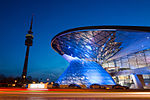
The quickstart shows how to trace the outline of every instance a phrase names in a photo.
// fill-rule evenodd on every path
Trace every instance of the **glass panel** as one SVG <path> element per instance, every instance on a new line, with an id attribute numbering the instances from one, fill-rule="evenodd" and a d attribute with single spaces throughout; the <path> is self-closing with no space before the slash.
<path id="1" fill-rule="evenodd" d="M 133 69 L 138 68 L 137 59 L 135 55 L 135 54 L 128 56 L 129 61 L 130 65 L 130 68 Z"/>
<path id="2" fill-rule="evenodd" d="M 112 61 L 110 62 L 109 63 L 109 67 L 115 67 L 114 62 Z"/>
<path id="3" fill-rule="evenodd" d="M 145 52 L 146 60 L 149 67 L 150 65 L 150 50 L 146 51 Z"/>
<path id="4" fill-rule="evenodd" d="M 139 68 L 144 67 L 146 66 L 145 57 L 144 58 L 144 53 L 140 52 L 142 53 L 137 53 L 136 55 Z"/>
<path id="5" fill-rule="evenodd" d="M 122 68 L 129 68 L 129 64 L 128 59 L 129 58 L 125 57 L 121 59 L 122 63 Z"/>
<path id="6" fill-rule="evenodd" d="M 121 61 L 120 60 L 116 60 L 116 66 L 119 68 L 121 68 Z"/>

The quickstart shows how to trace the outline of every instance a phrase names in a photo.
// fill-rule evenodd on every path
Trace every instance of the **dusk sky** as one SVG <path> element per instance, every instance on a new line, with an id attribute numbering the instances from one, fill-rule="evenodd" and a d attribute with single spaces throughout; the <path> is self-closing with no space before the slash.
<path id="1" fill-rule="evenodd" d="M 3 74 L 7 76 L 21 76 L 22 71 L 24 63 L 26 49 L 25 42 L 25 36 L 30 26 L 30 22 L 32 14 L 34 14 L 33 27 L 34 36 L 33 45 L 30 49 L 29 57 L 28 70 L 28 75 L 31 75 L 33 77 L 40 77 L 53 78 L 57 79 L 60 74 L 67 68 L 68 62 L 58 54 L 51 48 L 51 39 L 60 32 L 72 28 L 87 26 L 110 25 L 118 25 L 141 26 L 150 26 L 150 0 L 0 0 L 0 74 Z"/>

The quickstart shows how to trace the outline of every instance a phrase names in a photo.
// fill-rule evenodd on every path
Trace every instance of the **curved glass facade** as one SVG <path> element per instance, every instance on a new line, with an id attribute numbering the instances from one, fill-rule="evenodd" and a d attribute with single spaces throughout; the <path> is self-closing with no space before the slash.
<path id="1" fill-rule="evenodd" d="M 96 83 L 102 84 L 104 83 L 99 81 L 104 79 L 106 78 L 101 76 L 104 76 L 99 74 L 104 72 L 103 71 L 103 67 L 105 70 L 106 69 L 105 73 L 107 73 L 110 78 L 107 80 L 105 84 L 110 80 L 113 84 L 115 84 L 111 78 L 108 73 L 110 73 L 118 84 L 119 79 L 120 81 L 118 74 L 123 75 L 124 74 L 118 73 L 124 70 L 128 70 L 131 72 L 135 71 L 133 72 L 136 74 L 136 69 L 141 68 L 145 68 L 143 67 L 149 68 L 150 64 L 150 28 L 144 27 L 136 27 L 128 26 L 130 27 L 125 26 L 119 27 L 118 26 L 112 27 L 114 26 L 94 27 L 94 25 L 91 29 L 91 27 L 86 27 L 68 30 L 61 33 L 54 37 L 52 41 L 51 45 L 54 50 L 65 58 L 70 64 L 68 68 L 58 80 L 57 82 L 61 84 L 66 84 L 75 83 L 84 84 L 88 86 L 94 83 L 89 81 L 95 78 L 94 77 L 86 79 L 82 80 L 82 77 L 86 77 L 85 73 L 81 71 L 88 70 L 86 71 L 91 70 L 91 69 L 95 70 L 94 72 L 90 71 L 89 71 L 89 75 L 95 72 L 95 73 L 99 73 L 96 77 L 100 77 L 98 78 Z M 137 74 L 141 74 L 145 77 L 148 78 L 150 72 L 148 71 L 144 73 L 139 73 Z M 128 83 L 132 83 L 132 78 L 130 78 L 130 74 L 126 76 Z M 78 61 L 74 60 L 78 58 Z M 84 64 L 78 64 L 80 63 L 86 63 Z M 75 77 L 71 76 L 75 74 Z"/>
<path id="2" fill-rule="evenodd" d="M 116 31 L 112 30 L 95 30 L 91 31 L 85 31 L 73 32 L 65 34 L 60 36 L 54 40 L 52 45 L 55 50 L 61 55 L 66 54 L 73 57 L 77 57 L 81 59 L 85 59 L 89 61 L 93 61 L 101 63 L 101 62 L 106 61 L 111 57 L 117 53 L 121 48 L 121 44 L 123 44 L 117 40 L 116 37 Z"/>
<path id="3" fill-rule="evenodd" d="M 81 85 L 86 85 L 88 87 L 92 84 L 110 85 L 115 85 L 115 83 L 113 79 L 111 77 L 105 70 L 105 69 L 95 62 L 92 61 L 88 61 L 79 59 L 75 59 L 71 61 L 70 64 L 67 69 L 59 78 L 56 82 L 62 85 L 76 84 Z"/>

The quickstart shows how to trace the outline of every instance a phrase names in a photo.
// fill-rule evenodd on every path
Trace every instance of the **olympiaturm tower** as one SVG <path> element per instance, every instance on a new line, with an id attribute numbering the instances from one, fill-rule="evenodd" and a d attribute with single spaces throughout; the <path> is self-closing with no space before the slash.
<path id="1" fill-rule="evenodd" d="M 32 29 L 33 19 L 33 15 L 31 21 L 30 30 L 28 31 L 28 35 L 27 33 L 26 36 L 25 45 L 27 46 L 25 59 L 24 64 L 22 75 L 22 81 L 25 82 L 27 74 L 27 67 L 28 63 L 29 49 L 31 45 L 32 47 L 33 39 L 33 34 Z"/>

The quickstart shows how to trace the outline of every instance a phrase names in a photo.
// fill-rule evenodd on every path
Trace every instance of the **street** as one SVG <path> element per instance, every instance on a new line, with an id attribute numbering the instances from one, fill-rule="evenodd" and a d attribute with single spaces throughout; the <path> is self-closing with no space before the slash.
<path id="1" fill-rule="evenodd" d="M 14 89 L 16 88 L 12 89 L 13 88 L 8 89 L 2 88 L 4 89 L 0 89 L 0 100 L 78 100 L 88 100 L 86 99 L 95 100 L 117 100 L 115 99 L 122 100 L 146 100 L 144 99 L 150 100 L 150 92 L 146 91 L 146 92 L 139 91 L 137 92 L 133 91 L 129 92 L 125 91 L 126 92 L 120 91 L 122 92 L 112 91 L 91 91 L 84 89 L 85 90 L 81 89 Z M 74 91 L 75 90 L 77 91 Z"/>

